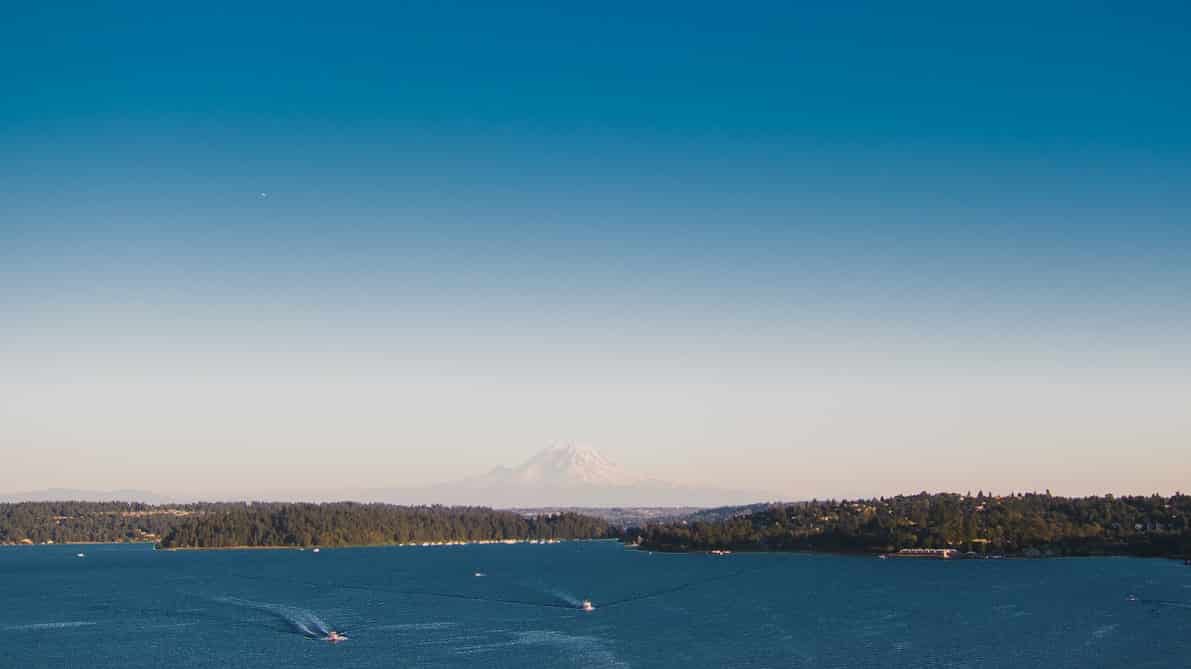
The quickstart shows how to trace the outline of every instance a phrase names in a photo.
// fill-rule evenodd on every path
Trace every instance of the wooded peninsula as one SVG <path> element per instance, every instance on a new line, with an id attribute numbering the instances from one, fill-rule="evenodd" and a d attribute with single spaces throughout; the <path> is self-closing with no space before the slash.
<path id="1" fill-rule="evenodd" d="M 152 541 L 163 548 L 202 548 L 396 545 L 414 543 L 611 538 L 616 535 L 605 521 L 571 512 L 528 516 L 480 507 L 411 506 L 349 503 L 205 503 L 165 506 L 155 506 L 137 503 L 30 502 L 0 505 L 0 543 L 19 544 Z"/>
<path id="2" fill-rule="evenodd" d="M 628 530 L 628 539 L 644 548 L 666 551 L 727 550 L 886 553 L 908 548 L 953 548 L 963 552 L 1023 556 L 1064 556 L 1117 555 L 1191 557 L 1191 497 L 1186 495 L 1070 498 L 1034 493 L 1003 496 L 946 494 L 925 494 L 849 501 L 817 501 L 771 505 L 765 509 L 713 522 L 672 522 Z"/>

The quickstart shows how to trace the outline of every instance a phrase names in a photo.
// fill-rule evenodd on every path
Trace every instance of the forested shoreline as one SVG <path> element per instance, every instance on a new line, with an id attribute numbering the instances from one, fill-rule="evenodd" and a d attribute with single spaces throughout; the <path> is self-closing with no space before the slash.
<path id="1" fill-rule="evenodd" d="M 691 520 L 647 524 L 643 527 L 616 529 L 604 520 L 574 511 L 529 515 L 480 507 L 410 506 L 350 503 L 202 503 L 161 506 L 115 502 L 40 502 L 0 503 L 0 544 L 151 542 L 165 548 L 210 548 L 387 545 L 421 543 L 616 538 L 651 550 L 672 551 L 734 550 L 880 553 L 909 548 L 952 548 L 971 553 L 1034 556 L 1121 555 L 1191 557 L 1191 497 L 1185 495 L 1069 498 L 1044 494 L 994 495 L 924 494 L 860 500 L 776 503 L 721 520 L 694 520 L 718 516 L 706 510 L 691 515 Z"/>
<path id="2" fill-rule="evenodd" d="M 970 553 L 1032 556 L 1126 555 L 1180 557 L 1191 556 L 1191 497 L 1184 495 L 1160 496 L 1064 498 L 1048 494 L 1024 494 L 1005 496 L 922 493 L 918 495 L 862 500 L 820 501 L 771 505 L 763 510 L 717 522 L 682 522 L 650 525 L 625 531 L 625 540 L 651 550 L 670 551 L 729 550 L 882 553 L 908 548 L 953 548 Z"/>
<path id="3" fill-rule="evenodd" d="M 409 506 L 349 503 L 205 503 L 163 506 L 112 502 L 26 502 L 0 504 L 0 544 L 153 542 L 164 548 L 199 548 L 372 545 L 458 541 L 488 541 L 610 538 L 616 536 L 605 521 L 573 513 L 546 514 L 528 517 L 516 513 L 480 507 Z"/>
<path id="4" fill-rule="evenodd" d="M 51 501 L 47 502 L 30 502 L 0 503 L 0 544 L 88 543 L 155 542 L 184 518 L 218 505 L 187 504 L 183 505 L 157 506 L 134 502 Z"/>
<path id="5" fill-rule="evenodd" d="M 173 527 L 160 541 L 162 548 L 206 548 L 274 546 L 352 546 L 455 542 L 610 538 L 615 536 L 605 521 L 572 513 L 564 513 L 527 517 L 511 512 L 479 507 L 404 506 L 346 503 L 320 504 L 258 504 L 225 508 L 187 518 Z"/>

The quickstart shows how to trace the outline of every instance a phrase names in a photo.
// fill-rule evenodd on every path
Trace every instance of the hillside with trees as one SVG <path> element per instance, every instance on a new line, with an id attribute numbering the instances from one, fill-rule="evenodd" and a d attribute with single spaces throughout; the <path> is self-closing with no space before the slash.
<path id="1" fill-rule="evenodd" d="M 113 502 L 27 502 L 0 504 L 0 544 L 152 541 L 168 548 L 251 546 L 330 546 L 522 539 L 588 539 L 614 536 L 606 521 L 573 513 L 546 514 L 528 517 L 512 512 L 479 507 L 403 506 L 349 503 L 311 504 L 271 503 L 206 503 L 166 506 Z"/>
<path id="2" fill-rule="evenodd" d="M 438 506 L 406 507 L 381 504 L 336 503 L 330 504 L 257 504 L 222 508 L 187 518 L 175 526 L 160 540 L 164 548 L 194 547 L 201 548 L 240 546 L 344 546 L 456 541 L 480 541 L 605 538 L 615 536 L 606 521 L 571 513 L 564 513 L 527 517 L 511 512 L 479 507 L 444 507 Z"/>
<path id="3" fill-rule="evenodd" d="M 142 503 L 59 501 L 55 502 L 34 502 L 0 503 L 0 544 L 41 543 L 67 543 L 155 541 L 166 533 L 184 517 L 201 511 L 200 505 L 186 505 L 158 507 Z"/>
<path id="4" fill-rule="evenodd" d="M 1172 497 L 1161 496 L 1064 498 L 1041 493 L 1001 496 L 920 493 L 912 496 L 846 501 L 818 501 L 773 505 L 748 515 L 711 522 L 692 521 L 652 525 L 626 532 L 626 539 L 653 550 L 683 551 L 721 549 L 773 551 L 889 552 L 904 548 L 952 548 L 979 553 L 1022 555 L 1148 555 L 1181 556 L 1191 554 L 1191 497 L 1179 494 Z"/>

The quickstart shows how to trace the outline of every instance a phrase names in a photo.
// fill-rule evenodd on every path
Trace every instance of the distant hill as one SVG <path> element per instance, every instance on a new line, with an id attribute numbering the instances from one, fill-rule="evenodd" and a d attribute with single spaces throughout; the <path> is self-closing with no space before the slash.
<path id="1" fill-rule="evenodd" d="M 754 504 L 726 506 L 707 508 L 687 506 L 635 507 L 589 507 L 553 506 L 509 509 L 525 516 L 534 516 L 555 513 L 573 513 L 602 519 L 619 528 L 642 527 L 650 524 L 689 523 L 699 522 L 712 523 L 750 516 L 755 513 L 762 512 L 777 506 L 795 506 L 801 503 L 759 502 Z"/>
<path id="2" fill-rule="evenodd" d="M 729 517 L 709 522 L 682 521 L 666 524 L 652 524 L 633 534 L 643 548 L 654 550 L 694 551 L 721 549 L 764 551 L 769 550 L 888 553 L 907 548 L 950 548 L 978 555 L 1058 556 L 1115 555 L 1191 558 L 1191 495 L 1065 498 L 1043 494 L 997 496 L 923 493 L 916 495 L 885 498 L 773 504 L 750 514 L 730 513 Z"/>
<path id="3" fill-rule="evenodd" d="M 698 509 L 677 519 L 690 523 L 695 522 L 720 522 L 735 518 L 746 517 L 756 513 L 765 511 L 779 504 L 783 506 L 796 506 L 800 503 L 759 502 L 751 504 Z"/>
<path id="4" fill-rule="evenodd" d="M 91 502 L 139 502 L 156 505 L 178 502 L 187 500 L 172 499 L 152 492 L 140 490 L 127 489 L 104 491 L 64 488 L 50 488 L 50 489 L 0 494 L 0 502 L 86 501 Z"/>
<path id="5" fill-rule="evenodd" d="M 508 509 L 525 517 L 561 513 L 573 513 L 602 519 L 617 527 L 623 528 L 643 526 L 650 523 L 666 523 L 679 522 L 704 510 L 697 507 L 580 507 L 549 506 L 530 508 L 514 508 Z"/>

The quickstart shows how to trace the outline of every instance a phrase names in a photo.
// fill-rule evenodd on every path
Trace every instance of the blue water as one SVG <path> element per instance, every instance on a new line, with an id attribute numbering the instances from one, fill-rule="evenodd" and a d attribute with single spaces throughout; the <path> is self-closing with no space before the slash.
<path id="1" fill-rule="evenodd" d="M 559 544 L 356 549 L 165 552 L 146 546 L 77 546 L 0 547 L 0 667 L 695 667 L 1191 667 L 1191 569 L 1173 561 L 1118 558 L 936 562 L 811 555 L 665 555 L 625 550 L 613 542 Z M 349 634 L 350 641 L 334 646 L 314 639 L 332 628 Z M 598 609 L 586 614 L 575 606 L 590 598 Z"/>

